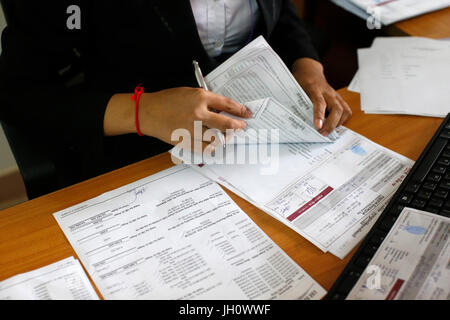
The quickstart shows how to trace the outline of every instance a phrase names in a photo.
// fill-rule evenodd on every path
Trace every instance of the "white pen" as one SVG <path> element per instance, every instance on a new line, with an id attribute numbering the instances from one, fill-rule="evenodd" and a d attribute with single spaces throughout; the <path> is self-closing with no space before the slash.
<path id="1" fill-rule="evenodd" d="M 208 87 L 202 73 L 198 63 L 196 60 L 193 60 L 194 72 L 199 86 L 204 89 L 204 90 L 209 91 Z M 221 144 L 225 147 L 225 139 L 223 134 L 220 130 L 213 128 L 213 130 L 217 132 L 217 135 L 216 135 L 219 139 Z"/>
<path id="2" fill-rule="evenodd" d="M 209 91 L 209 90 L 205 81 L 198 63 L 196 60 L 193 60 L 193 64 L 194 68 L 195 76 L 200 87 L 204 89 L 205 90 Z"/>

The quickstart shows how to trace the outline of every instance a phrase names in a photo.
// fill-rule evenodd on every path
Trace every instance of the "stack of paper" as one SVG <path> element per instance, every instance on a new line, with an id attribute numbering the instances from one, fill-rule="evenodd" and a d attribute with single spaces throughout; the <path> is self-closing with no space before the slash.
<path id="1" fill-rule="evenodd" d="M 98 297 L 87 277 L 78 260 L 74 259 L 73 256 L 47 266 L 25 273 L 14 276 L 4 281 L 0 282 L 0 300 L 98 300 Z"/>
<path id="2" fill-rule="evenodd" d="M 376 38 L 371 48 L 359 49 L 358 55 L 359 70 L 348 89 L 361 92 L 361 109 L 366 113 L 389 114 L 400 114 L 419 115 L 437 117 L 445 117 L 450 111 L 450 82 L 449 78 L 450 70 L 450 42 L 417 37 L 392 37 L 388 38 Z"/>
<path id="3" fill-rule="evenodd" d="M 348 10 L 352 10 L 352 12 L 357 12 L 351 5 L 355 5 L 359 8 L 378 19 L 383 25 L 387 25 L 416 16 L 433 11 L 445 8 L 450 6 L 450 0 L 334 0 L 334 2 L 344 7 Z"/>

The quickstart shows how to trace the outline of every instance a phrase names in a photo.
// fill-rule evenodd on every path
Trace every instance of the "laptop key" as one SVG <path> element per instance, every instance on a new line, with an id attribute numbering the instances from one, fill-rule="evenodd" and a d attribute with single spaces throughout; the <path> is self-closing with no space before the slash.
<path id="1" fill-rule="evenodd" d="M 438 165 L 446 166 L 450 166 L 450 159 L 446 158 L 440 158 L 442 159 L 438 159 Z"/>
<path id="2" fill-rule="evenodd" d="M 428 181 L 437 183 L 441 180 L 442 176 L 439 174 L 434 173 L 436 174 L 432 174 L 428 177 Z"/>
<path id="3" fill-rule="evenodd" d="M 419 182 L 423 182 L 425 179 L 427 175 L 437 159 L 433 157 L 425 157 L 421 162 L 414 174 L 415 179 Z M 443 151 L 447 144 L 447 140 L 442 138 L 437 138 L 432 146 L 429 151 L 429 154 L 434 155 L 432 154 L 437 155 L 441 153 Z"/>
<path id="4" fill-rule="evenodd" d="M 440 189 L 436 191 L 433 194 L 433 196 L 441 199 L 446 199 L 448 195 L 448 192 L 445 190 Z"/>
<path id="5" fill-rule="evenodd" d="M 436 183 L 430 182 L 425 182 L 423 186 L 423 188 L 430 191 L 434 191 L 436 189 L 437 185 Z"/>
<path id="6" fill-rule="evenodd" d="M 400 197 L 399 202 L 399 203 L 407 205 L 408 204 L 412 201 L 413 197 L 413 195 L 409 194 L 404 194 Z"/>
<path id="7" fill-rule="evenodd" d="M 440 185 L 440 187 L 446 190 L 450 190 L 450 181 L 443 181 Z"/>
<path id="8" fill-rule="evenodd" d="M 411 204 L 412 207 L 418 209 L 423 209 L 426 205 L 426 201 L 419 199 L 415 199 Z"/>
<path id="9" fill-rule="evenodd" d="M 446 167 L 442 166 L 436 166 L 431 170 L 435 173 L 440 174 L 444 174 L 446 171 Z"/>
<path id="10" fill-rule="evenodd" d="M 422 199 L 427 200 L 431 197 L 432 193 L 431 191 L 421 190 L 417 195 L 418 198 Z"/>
<path id="11" fill-rule="evenodd" d="M 405 191 L 411 193 L 415 193 L 419 190 L 420 186 L 420 184 L 418 183 L 410 183 L 406 186 Z"/>
<path id="12" fill-rule="evenodd" d="M 445 209 L 441 210 L 440 214 L 443 216 L 448 217 L 450 217 L 450 210 L 448 209 Z"/>

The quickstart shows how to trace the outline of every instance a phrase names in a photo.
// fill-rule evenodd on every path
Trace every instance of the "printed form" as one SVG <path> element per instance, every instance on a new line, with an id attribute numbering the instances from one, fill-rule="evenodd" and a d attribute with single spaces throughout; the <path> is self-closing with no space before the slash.
<path id="1" fill-rule="evenodd" d="M 71 257 L 52 264 L 29 272 L 17 275 L 0 282 L 0 300 L 97 300 L 99 299 L 78 260 Z"/>
<path id="2" fill-rule="evenodd" d="M 291 140 L 279 142 L 291 142 L 292 138 L 297 140 L 293 142 L 333 142 L 337 137 L 334 132 L 327 137 L 320 135 L 315 128 L 313 121 L 313 104 L 279 56 L 273 50 L 261 35 L 246 46 L 233 55 L 204 78 L 210 90 L 248 106 L 251 110 L 263 107 L 262 117 L 253 118 L 248 121 L 250 128 L 270 129 L 291 128 L 295 129 L 296 133 L 294 136 L 290 135 Z M 288 114 L 292 121 L 283 123 L 282 119 Z M 272 117 L 272 121 L 261 122 L 267 117 Z M 284 135 L 281 129 L 279 135 Z"/>
<path id="3" fill-rule="evenodd" d="M 319 299 L 325 295 L 325 290 L 318 284 L 271 240 L 232 200 L 218 185 L 185 165 L 179 165 L 54 214 L 57 221 L 105 299 Z"/>
<path id="4" fill-rule="evenodd" d="M 228 165 L 225 159 L 222 164 L 214 164 L 214 159 L 207 161 L 204 166 L 191 166 L 211 179 L 223 185 L 252 203 L 265 212 L 284 223 L 310 241 L 324 252 L 328 251 L 342 259 L 347 255 L 368 232 L 413 165 L 413 161 L 374 143 L 360 135 L 344 127 L 337 128 L 340 138 L 331 144 L 315 143 L 308 144 L 302 143 L 280 144 L 277 160 L 272 159 L 270 164 L 249 163 Z M 226 146 L 224 157 L 240 153 L 239 149 L 246 148 L 244 145 Z M 179 159 L 190 161 L 192 155 L 185 151 Z M 260 174 L 275 163 L 279 163 L 267 174 Z M 171 153 L 177 157 L 181 154 L 174 148 Z"/>
<path id="5" fill-rule="evenodd" d="M 450 218 L 445 217 L 410 208 L 404 208 L 401 214 L 385 239 L 375 254 L 368 266 L 370 273 L 365 271 L 349 294 L 347 299 L 396 300 L 450 300 Z"/>

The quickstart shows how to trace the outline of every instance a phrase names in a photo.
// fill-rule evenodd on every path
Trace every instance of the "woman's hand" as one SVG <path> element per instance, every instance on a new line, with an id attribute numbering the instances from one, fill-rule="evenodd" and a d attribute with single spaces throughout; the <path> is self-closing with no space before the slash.
<path id="1" fill-rule="evenodd" d="M 172 141 L 172 134 L 177 129 L 187 129 L 191 136 L 190 146 L 195 146 L 194 140 L 202 140 L 202 149 L 209 145 L 211 141 L 203 141 L 203 132 L 208 128 L 216 128 L 223 132 L 227 129 L 239 130 L 246 127 L 245 121 L 231 118 L 213 111 L 214 110 L 223 111 L 244 118 L 251 118 L 251 112 L 244 105 L 240 104 L 229 98 L 202 89 L 183 87 L 142 94 L 139 101 L 139 121 L 140 129 L 143 134 L 157 138 L 165 142 L 175 145 L 180 141 Z M 116 94 L 109 100 L 104 119 L 104 135 L 115 135 L 136 132 L 134 117 L 135 101 L 131 100 L 131 94 Z M 201 121 L 203 128 L 202 136 L 197 138 L 194 134 L 194 121 Z"/>
<path id="2" fill-rule="evenodd" d="M 339 126 L 346 122 L 352 115 L 351 109 L 341 96 L 328 84 L 323 72 L 323 66 L 318 61 L 308 58 L 302 58 L 295 61 L 293 65 L 293 75 L 309 97 L 313 103 L 314 107 L 314 122 L 316 127 L 322 135 L 326 136 Z M 329 114 L 325 121 L 325 113 L 328 108 Z"/>

